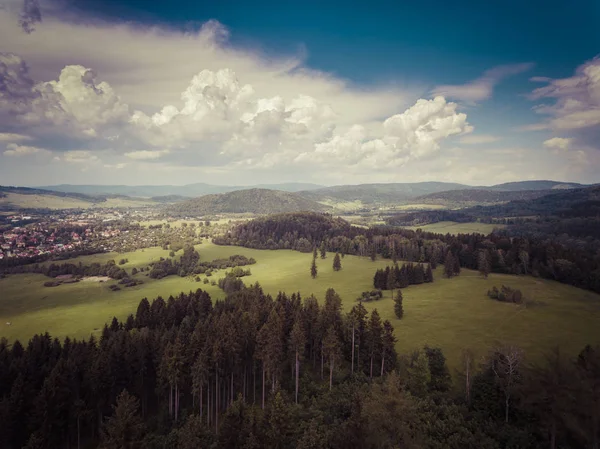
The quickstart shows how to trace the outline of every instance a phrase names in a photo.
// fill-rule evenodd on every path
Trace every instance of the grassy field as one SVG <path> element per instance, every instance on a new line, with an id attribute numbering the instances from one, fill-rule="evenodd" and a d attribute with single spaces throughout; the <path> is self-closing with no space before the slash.
<path id="1" fill-rule="evenodd" d="M 52 195 L 35 195 L 12 193 L 6 193 L 6 197 L 0 198 L 0 205 L 10 205 L 16 208 L 41 208 L 58 209 L 81 208 L 88 208 L 92 203 L 82 200 L 74 198 L 54 196 Z"/>
<path id="2" fill-rule="evenodd" d="M 500 224 L 474 223 L 461 223 L 449 221 L 444 221 L 436 223 L 420 226 L 407 227 L 405 228 L 414 230 L 421 229 L 424 231 L 446 234 L 447 233 L 451 234 L 470 233 L 476 232 L 484 234 L 489 234 L 495 229 L 501 229 L 507 226 L 506 225 Z"/>
<path id="3" fill-rule="evenodd" d="M 404 290 L 405 317 L 400 321 L 395 318 L 389 291 L 381 301 L 364 304 L 370 310 L 377 307 L 383 319 L 389 319 L 395 327 L 399 352 L 406 352 L 427 344 L 442 347 L 451 367 L 456 367 L 462 349 L 468 347 L 481 356 L 497 341 L 519 344 L 532 359 L 557 344 L 573 355 L 587 343 L 600 344 L 600 295 L 554 282 L 527 277 L 492 275 L 486 280 L 473 271 L 463 270 L 460 276 L 452 279 L 441 278 L 441 266 L 435 271 L 435 283 L 409 287 Z M 113 293 L 108 287 L 111 283 L 82 282 L 50 288 L 42 286 L 48 278 L 41 275 L 14 275 L 0 281 L 0 337 L 25 340 L 34 333 L 48 331 L 54 336 L 88 337 L 92 333 L 98 334 L 104 323 L 113 317 L 124 318 L 130 313 L 134 313 L 141 298 L 167 297 L 171 294 L 203 288 L 214 298 L 221 298 L 224 294 L 216 287 L 175 276 L 153 281 L 141 274 L 145 284 Z M 197 247 L 204 261 L 241 253 L 256 259 L 257 263 L 251 266 L 252 276 L 243 279 L 247 284 L 259 281 L 267 293 L 276 294 L 280 289 L 289 293 L 299 291 L 305 296 L 313 294 L 322 299 L 327 288 L 332 287 L 342 296 L 344 310 L 349 311 L 361 292 L 372 288 L 372 279 L 375 269 L 387 265 L 387 260 L 372 261 L 353 256 L 342 258 L 342 272 L 332 271 L 332 256 L 318 260 L 318 279 L 310 279 L 309 268 L 312 255 L 284 250 L 271 251 L 219 246 L 205 243 Z M 124 268 L 141 267 L 169 252 L 159 248 L 123 254 L 104 254 L 81 257 L 76 260 L 83 262 L 129 259 Z M 494 301 L 486 297 L 487 289 L 503 284 L 521 289 L 526 297 L 544 303 L 528 308 Z M 212 279 L 222 276 L 218 272 Z"/>
<path id="4" fill-rule="evenodd" d="M 63 209 L 79 208 L 83 209 L 94 208 L 139 207 L 143 206 L 156 205 L 157 203 L 148 200 L 138 199 L 116 198 L 109 198 L 103 202 L 95 203 L 81 199 L 51 195 L 7 193 L 5 197 L 0 198 L 0 205 L 5 206 L 9 205 L 15 207 L 15 209 L 26 208 L 45 208 L 58 210 Z"/>

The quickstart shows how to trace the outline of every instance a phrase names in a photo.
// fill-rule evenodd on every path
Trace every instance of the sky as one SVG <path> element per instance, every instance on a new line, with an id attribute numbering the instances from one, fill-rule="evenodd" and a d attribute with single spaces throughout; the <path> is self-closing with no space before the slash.
<path id="1" fill-rule="evenodd" d="M 594 183 L 600 181 L 600 3 L 596 0 L 480 2 L 316 1 L 186 1 L 152 2 L 143 0 L 0 0 L 0 185 L 105 184 L 183 184 L 201 182 L 230 186 L 304 181 L 327 185 L 385 182 L 446 181 L 477 185 L 536 179 Z"/>

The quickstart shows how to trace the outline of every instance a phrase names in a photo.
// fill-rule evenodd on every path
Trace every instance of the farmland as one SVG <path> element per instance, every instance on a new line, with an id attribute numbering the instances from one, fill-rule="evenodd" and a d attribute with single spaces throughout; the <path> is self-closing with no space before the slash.
<path id="1" fill-rule="evenodd" d="M 376 307 L 384 319 L 389 319 L 395 327 L 398 349 L 402 354 L 426 344 L 442 347 L 451 367 L 456 367 L 462 349 L 468 347 L 481 356 L 496 342 L 518 344 L 533 358 L 557 344 L 573 355 L 588 343 L 600 343 L 600 331 L 595 324 L 600 317 L 600 296 L 574 287 L 532 277 L 492 274 L 485 280 L 476 272 L 463 269 L 459 277 L 448 279 L 442 277 L 443 267 L 437 267 L 434 283 L 410 287 L 404 290 L 405 317 L 400 321 L 394 316 L 392 299 L 388 291 L 380 301 L 364 304 L 369 311 Z M 98 335 L 103 325 L 114 316 L 123 320 L 129 313 L 134 313 L 141 298 L 165 297 L 200 288 L 207 290 L 214 300 L 225 296 L 216 286 L 176 276 L 154 281 L 143 274 L 135 275 L 145 284 L 113 292 L 108 287 L 117 281 L 102 283 L 88 281 L 48 288 L 42 285 L 49 278 L 36 274 L 19 274 L 0 279 L 0 337 L 25 340 L 34 333 L 48 331 L 52 336 L 86 338 L 91 334 Z M 315 280 L 308 274 L 312 255 L 286 250 L 268 251 L 229 246 L 219 246 L 206 242 L 197 246 L 203 262 L 238 254 L 256 258 L 257 264 L 249 266 L 253 275 L 243 278 L 246 284 L 259 282 L 266 292 L 276 295 L 278 291 L 301 292 L 304 297 L 312 294 L 322 299 L 327 288 L 333 287 L 342 297 L 344 310 L 349 311 L 362 291 L 371 290 L 374 271 L 389 264 L 389 260 L 372 261 L 356 256 L 342 258 L 342 272 L 333 272 L 331 255 L 317 261 L 319 273 Z M 148 265 L 151 261 L 168 256 L 168 251 L 157 247 L 123 254 L 110 253 L 79 257 L 74 261 L 86 264 L 124 258 L 129 261 L 121 266 L 128 271 Z M 490 300 L 486 295 L 487 289 L 504 284 L 521 289 L 526 298 L 537 301 L 538 305 L 528 308 Z M 217 271 L 209 280 L 221 278 L 224 271 Z"/>

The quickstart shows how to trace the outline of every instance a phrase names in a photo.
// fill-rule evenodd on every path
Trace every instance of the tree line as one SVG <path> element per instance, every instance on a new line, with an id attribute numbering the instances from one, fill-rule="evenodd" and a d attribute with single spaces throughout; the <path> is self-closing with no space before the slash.
<path id="1" fill-rule="evenodd" d="M 35 335 L 26 346 L 0 339 L 0 448 L 41 449 L 95 447 L 104 449 L 129 448 L 331 448 L 504 448 L 508 447 L 593 448 L 598 447 L 600 407 L 600 348 L 586 347 L 574 361 L 557 351 L 549 353 L 545 364 L 527 365 L 521 351 L 511 346 L 498 346 L 478 364 L 470 351 L 464 351 L 462 365 L 454 386 L 441 349 L 426 347 L 398 357 L 392 324 L 382 320 L 375 308 L 370 313 L 359 303 L 343 314 L 339 295 L 329 288 L 321 305 L 315 298 L 279 293 L 274 299 L 255 284 L 214 303 L 202 289 L 166 299 L 141 300 L 136 312 L 122 322 L 114 318 L 97 339 L 61 341 L 46 334 Z"/>
<path id="2" fill-rule="evenodd" d="M 191 245 L 186 245 L 178 261 L 175 257 L 171 258 L 161 258 L 159 261 L 151 263 L 151 269 L 149 273 L 149 277 L 159 279 L 171 275 L 185 276 L 203 274 L 210 272 L 214 269 L 222 269 L 250 265 L 256 263 L 255 259 L 240 255 L 233 255 L 225 259 L 218 259 L 211 261 L 200 261 L 200 255 L 196 249 Z"/>
<path id="3" fill-rule="evenodd" d="M 224 245 L 236 245 L 261 249 L 291 249 L 303 252 L 310 252 L 316 247 L 324 247 L 327 252 L 355 255 L 374 259 L 378 256 L 389 259 L 431 264 L 433 270 L 439 264 L 445 263 L 449 252 L 454 268 L 450 275 L 458 274 L 460 267 L 477 270 L 480 266 L 480 255 L 483 250 L 489 265 L 489 272 L 512 274 L 529 274 L 591 290 L 600 293 L 600 260 L 597 256 L 598 247 L 582 242 L 576 245 L 572 242 L 540 235 L 511 236 L 505 231 L 498 231 L 486 236 L 479 233 L 451 235 L 409 230 L 390 226 L 377 226 L 366 229 L 355 227 L 341 219 L 318 213 L 293 213 L 268 216 L 237 225 L 223 234 L 212 239 L 214 243 Z"/>
<path id="4" fill-rule="evenodd" d="M 433 282 L 433 273 L 430 264 L 425 268 L 423 264 L 404 263 L 400 268 L 397 263 L 393 267 L 388 266 L 384 269 L 378 269 L 374 276 L 373 284 L 374 288 L 382 290 L 391 290 L 405 288 L 411 285 L 415 285 Z"/>

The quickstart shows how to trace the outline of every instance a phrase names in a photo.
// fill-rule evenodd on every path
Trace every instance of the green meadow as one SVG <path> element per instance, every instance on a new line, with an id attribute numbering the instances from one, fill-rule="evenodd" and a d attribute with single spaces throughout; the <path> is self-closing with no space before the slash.
<path id="1" fill-rule="evenodd" d="M 400 321 L 394 316 L 392 299 L 388 291 L 380 301 L 364 304 L 368 311 L 377 308 L 383 319 L 389 319 L 395 327 L 398 352 L 407 352 L 426 344 L 443 348 L 451 367 L 457 366 L 462 348 L 469 348 L 479 356 L 484 355 L 495 343 L 509 343 L 520 345 L 532 360 L 556 345 L 574 355 L 587 344 L 600 344 L 600 295 L 558 283 L 529 277 L 492 274 L 485 280 L 476 272 L 463 269 L 460 276 L 450 279 L 442 278 L 442 266 L 434 272 L 435 282 L 403 289 L 405 317 Z M 142 285 L 113 292 L 108 287 L 116 281 L 103 283 L 87 281 L 50 288 L 42 285 L 49 278 L 36 274 L 12 275 L 0 280 L 0 337 L 26 341 L 32 334 L 48 331 L 52 336 L 86 338 L 93 334 L 98 335 L 103 325 L 114 316 L 123 320 L 129 313 L 134 313 L 141 298 L 167 297 L 199 288 L 207 290 L 214 299 L 222 298 L 224 293 L 215 286 L 176 276 L 153 281 L 142 273 L 135 276 L 145 281 Z M 243 279 L 246 284 L 258 281 L 266 292 L 276 295 L 278 291 L 301 292 L 304 297 L 312 294 L 322 299 L 327 288 L 333 287 L 342 297 L 344 310 L 349 311 L 362 291 L 371 289 L 374 271 L 389 264 L 390 260 L 372 260 L 349 255 L 342 259 L 342 271 L 334 272 L 332 268 L 333 254 L 317 261 L 319 271 L 316 280 L 310 277 L 309 271 L 312 255 L 285 250 L 268 251 L 203 243 L 197 246 L 202 260 L 211 260 L 237 254 L 255 258 L 257 263 L 251 266 L 252 275 Z M 169 251 L 157 247 L 123 254 L 111 253 L 80 257 L 74 260 L 85 264 L 124 258 L 130 260 L 122 268 L 145 267 L 151 261 L 168 255 Z M 527 307 L 493 301 L 486 296 L 487 289 L 504 284 L 521 289 L 526 298 L 538 303 L 534 306 Z M 214 273 L 210 280 L 224 276 L 223 271 Z"/>
<path id="2" fill-rule="evenodd" d="M 443 234 L 447 233 L 452 234 L 471 233 L 475 232 L 484 234 L 488 234 L 492 232 L 496 229 L 503 229 L 506 225 L 499 224 L 477 223 L 479 222 L 466 223 L 462 223 L 450 221 L 443 221 L 435 223 L 419 226 L 405 227 L 408 229 L 415 230 L 420 229 L 427 232 L 431 232 Z"/>

